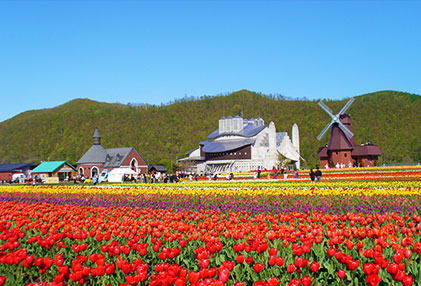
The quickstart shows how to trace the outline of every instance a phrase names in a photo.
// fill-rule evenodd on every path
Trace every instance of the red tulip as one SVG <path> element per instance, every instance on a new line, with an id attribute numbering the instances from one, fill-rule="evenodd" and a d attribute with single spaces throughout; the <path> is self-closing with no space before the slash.
<path id="1" fill-rule="evenodd" d="M 402 283 L 405 286 L 411 286 L 413 283 L 413 277 L 408 275 L 407 275 L 403 278 Z"/>
<path id="2" fill-rule="evenodd" d="M 406 258 L 410 258 L 412 254 L 412 251 L 410 249 L 406 248 L 404 251 L 404 254 Z"/>
<path id="3" fill-rule="evenodd" d="M 284 265 L 285 261 L 283 257 L 276 257 L 276 263 L 279 267 L 280 266 Z"/>
<path id="4" fill-rule="evenodd" d="M 255 272 L 258 273 L 262 271 L 263 271 L 264 267 L 264 264 L 260 263 L 256 263 L 253 267 Z"/>
<path id="5" fill-rule="evenodd" d="M 349 270 L 353 270 L 352 271 L 357 269 L 360 263 L 360 261 L 351 260 L 348 262 L 348 266 Z"/>
<path id="6" fill-rule="evenodd" d="M 293 264 L 289 264 L 288 266 L 287 264 L 287 272 L 289 273 L 293 273 L 295 270 L 295 266 Z"/>
<path id="7" fill-rule="evenodd" d="M 202 268 L 208 268 L 208 267 L 210 263 L 208 259 L 205 259 L 199 262 L 199 264 L 200 264 Z"/>
<path id="8" fill-rule="evenodd" d="M 336 250 L 333 248 L 329 248 L 327 251 L 327 253 L 329 257 L 333 257 L 336 253 Z"/>
<path id="9" fill-rule="evenodd" d="M 268 260 L 270 266 L 274 266 L 276 263 L 276 256 L 270 256 Z"/>
<path id="10" fill-rule="evenodd" d="M 337 274 L 340 279 L 343 279 L 345 277 L 346 273 L 346 271 L 342 269 L 338 271 Z"/>
<path id="11" fill-rule="evenodd" d="M 238 254 L 236 259 L 237 261 L 237 263 L 242 264 L 244 262 L 244 258 L 245 259 L 243 254 Z"/>
<path id="12" fill-rule="evenodd" d="M 387 272 L 392 275 L 397 273 L 398 269 L 398 265 L 390 263 L 387 266 Z"/>
<path id="13" fill-rule="evenodd" d="M 314 261 L 310 264 L 310 270 L 314 272 L 318 272 L 318 271 L 320 268 L 320 264 L 318 262 Z"/>
<path id="14" fill-rule="evenodd" d="M 185 239 L 181 239 L 179 242 L 179 243 L 181 247 L 185 247 L 187 245 L 187 241 Z"/>
<path id="15" fill-rule="evenodd" d="M 269 251 L 270 256 L 276 256 L 277 252 L 278 252 L 278 248 L 270 248 Z"/>
<path id="16" fill-rule="evenodd" d="M 295 260 L 295 263 L 294 263 L 296 267 L 300 267 L 299 268 L 304 266 L 304 261 L 302 260 L 305 260 L 301 257 L 297 257 Z"/>
<path id="17" fill-rule="evenodd" d="M 272 277 L 268 279 L 268 282 L 269 286 L 277 286 L 279 285 L 279 281 L 278 277 Z"/>
<path id="18" fill-rule="evenodd" d="M 364 252 L 364 256 L 367 258 L 371 258 L 373 255 L 373 249 L 366 249 Z"/>
<path id="19" fill-rule="evenodd" d="M 312 282 L 312 278 L 308 276 L 304 276 L 302 279 L 302 282 L 303 286 L 310 286 Z"/>
<path id="20" fill-rule="evenodd" d="M 227 269 L 223 269 L 219 275 L 219 280 L 223 282 L 224 283 L 228 281 L 229 277 L 229 271 Z"/>
<path id="21" fill-rule="evenodd" d="M 365 263 L 363 266 L 363 271 L 366 275 L 373 274 L 374 268 L 374 264 L 370 263 Z"/>
<path id="22" fill-rule="evenodd" d="M 369 274 L 367 277 L 366 282 L 368 286 L 376 286 L 381 280 L 381 278 L 377 275 L 379 274 Z"/>
<path id="23" fill-rule="evenodd" d="M 112 264 L 107 264 L 105 268 L 105 273 L 108 275 L 112 275 L 114 273 L 115 269 L 115 264 L 111 263 Z"/>
<path id="24" fill-rule="evenodd" d="M 200 274 L 197 272 L 193 271 L 189 273 L 188 274 L 188 278 L 191 283 L 195 283 L 199 281 L 198 280 L 200 279 Z"/>

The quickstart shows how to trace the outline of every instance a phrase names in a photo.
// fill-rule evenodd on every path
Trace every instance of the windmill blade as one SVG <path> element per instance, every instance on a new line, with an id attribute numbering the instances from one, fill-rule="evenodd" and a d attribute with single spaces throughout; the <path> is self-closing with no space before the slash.
<path id="1" fill-rule="evenodd" d="M 319 101 L 318 104 L 323 109 L 333 118 L 334 116 L 332 110 L 321 101 Z"/>
<path id="2" fill-rule="evenodd" d="M 351 98 L 344 106 L 340 111 L 338 114 L 339 115 L 340 115 L 346 112 L 346 111 L 351 105 L 355 100 L 354 98 Z"/>
<path id="3" fill-rule="evenodd" d="M 334 121 L 330 121 L 332 122 L 328 123 L 322 131 L 317 137 L 317 138 L 320 142 L 321 139 L 331 126 L 332 125 Z"/>
<path id="4" fill-rule="evenodd" d="M 347 127 L 340 122 L 338 122 L 338 125 L 344 133 L 350 137 L 353 137 L 354 135 Z"/>

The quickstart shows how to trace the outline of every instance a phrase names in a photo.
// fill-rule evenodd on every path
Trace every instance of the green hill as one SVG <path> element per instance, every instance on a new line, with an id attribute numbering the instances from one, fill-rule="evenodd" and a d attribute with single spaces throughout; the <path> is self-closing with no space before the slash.
<path id="1" fill-rule="evenodd" d="M 268 125 L 271 120 L 275 123 L 278 131 L 286 131 L 290 134 L 293 123 L 298 123 L 300 134 L 300 144 L 302 155 L 310 166 L 317 164 L 316 153 L 319 147 L 328 143 L 329 133 L 319 142 L 316 137 L 330 120 L 327 114 L 317 105 L 317 101 L 297 100 L 286 100 L 278 97 L 266 96 L 245 90 L 241 90 L 230 95 L 179 100 L 174 103 L 160 106 L 111 104 L 98 102 L 87 99 L 77 99 L 52 109 L 28 111 L 0 123 L 0 163 L 49 160 L 65 160 L 74 163 L 88 150 L 92 143 L 92 137 L 95 127 L 99 128 L 104 148 L 134 146 L 148 163 L 159 163 L 169 167 L 175 164 L 176 157 L 183 157 L 185 152 L 198 147 L 198 143 L 206 139 L 208 134 L 218 128 L 218 119 L 224 115 L 234 115 L 242 113 L 244 118 L 262 117 Z M 355 97 L 355 101 L 348 111 L 352 118 L 352 126 L 357 144 L 368 141 L 378 145 L 384 154 L 381 163 L 410 163 L 421 162 L 421 97 L 417 95 L 392 91 L 382 91 Z M 338 101 L 324 101 L 334 112 L 338 112 L 348 99 Z"/>

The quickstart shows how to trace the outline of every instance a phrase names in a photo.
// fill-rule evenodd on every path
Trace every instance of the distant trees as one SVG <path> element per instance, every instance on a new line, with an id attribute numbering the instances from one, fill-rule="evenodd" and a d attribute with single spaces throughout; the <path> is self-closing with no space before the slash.
<path id="1" fill-rule="evenodd" d="M 108 104 L 85 99 L 77 99 L 56 108 L 26 112 L 6 121 L 0 123 L 0 163 L 49 160 L 67 160 L 74 163 L 92 146 L 92 137 L 95 127 L 99 128 L 102 139 L 102 144 L 105 148 L 134 146 L 142 156 L 148 158 L 148 163 L 162 164 L 168 169 L 175 166 L 175 157 L 183 157 L 187 151 L 197 148 L 200 141 L 206 140 L 208 135 L 218 127 L 218 119 L 223 116 L 234 116 L 242 113 L 244 118 L 262 117 L 267 125 L 272 120 L 279 131 L 287 131 L 290 135 L 292 124 L 297 123 L 300 130 L 300 153 L 310 167 L 318 164 L 317 152 L 318 148 L 328 143 L 329 133 L 320 142 L 315 138 L 330 119 L 317 105 L 317 101 L 287 99 L 281 95 L 266 96 L 245 90 L 228 94 L 221 94 L 216 96 L 186 97 L 162 106 L 143 104 Z M 391 91 L 382 91 L 356 97 L 355 101 L 348 111 L 352 119 L 352 127 L 357 144 L 369 141 L 379 146 L 383 153 L 381 163 L 412 163 L 421 162 L 421 103 L 420 96 L 406 93 Z M 347 100 L 338 101 L 330 100 L 329 107 L 335 112 L 339 111 Z"/>

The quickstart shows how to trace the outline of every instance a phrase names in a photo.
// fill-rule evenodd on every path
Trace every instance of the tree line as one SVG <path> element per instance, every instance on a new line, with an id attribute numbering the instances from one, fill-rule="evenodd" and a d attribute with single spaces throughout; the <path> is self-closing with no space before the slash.
<path id="1" fill-rule="evenodd" d="M 65 160 L 74 164 L 92 146 L 92 138 L 95 128 L 99 128 L 102 139 L 102 144 L 105 148 L 122 147 L 135 147 L 148 164 L 162 164 L 169 169 L 176 166 L 176 159 L 184 157 L 186 152 L 198 147 L 198 143 L 207 139 L 208 135 L 218 128 L 218 119 L 223 116 L 233 116 L 242 114 L 244 118 L 262 117 L 267 125 L 271 120 L 275 123 L 277 131 L 287 131 L 291 137 L 292 124 L 297 123 L 299 128 L 301 153 L 307 167 L 313 167 L 318 164 L 317 149 L 329 142 L 329 131 L 319 142 L 316 137 L 330 120 L 328 116 L 317 104 L 316 100 L 290 99 L 280 95 L 264 95 L 246 90 L 242 90 L 228 95 L 207 96 L 177 100 L 169 104 L 159 106 L 144 104 L 113 104 L 98 102 L 87 99 L 77 99 L 52 109 L 28 111 L 0 123 L 0 163 L 5 163 L 53 160 Z M 381 91 L 358 96 L 348 111 L 352 119 L 352 129 L 355 134 L 355 142 L 359 144 L 369 141 L 379 146 L 383 153 L 380 163 L 396 164 L 415 163 L 421 162 L 421 103 L 419 95 L 393 91 Z M 325 101 L 334 112 L 338 112 L 348 99 Z"/>

